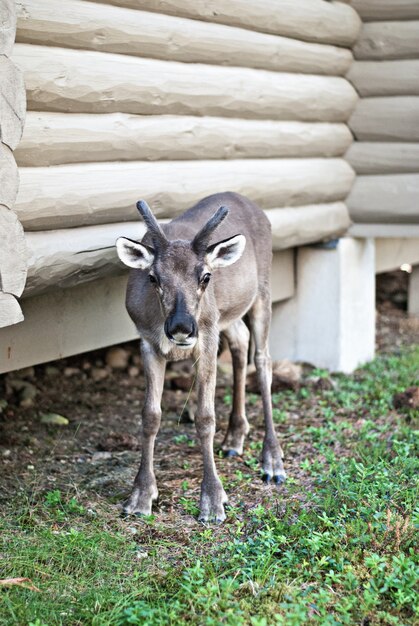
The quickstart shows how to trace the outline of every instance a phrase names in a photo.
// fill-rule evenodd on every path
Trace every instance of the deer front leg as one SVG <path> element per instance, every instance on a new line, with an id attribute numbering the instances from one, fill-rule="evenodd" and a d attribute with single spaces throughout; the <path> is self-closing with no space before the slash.
<path id="1" fill-rule="evenodd" d="M 146 381 L 145 403 L 142 414 L 142 453 L 140 467 L 135 479 L 132 492 L 128 500 L 124 503 L 123 510 L 125 514 L 151 515 L 152 502 L 158 498 L 158 493 L 153 464 L 155 438 L 159 430 L 161 418 L 161 398 L 163 388 L 166 360 L 156 354 L 148 342 L 141 340 L 141 350 Z"/>
<path id="2" fill-rule="evenodd" d="M 198 402 L 195 419 L 197 434 L 200 441 L 203 459 L 203 479 L 201 487 L 200 508 L 199 521 L 222 523 L 225 519 L 224 503 L 228 501 L 227 496 L 218 477 L 214 460 L 213 445 L 215 430 L 215 413 L 214 402 L 216 378 L 216 352 L 206 346 L 202 351 L 198 362 L 197 373 Z M 215 340 L 214 345 L 218 345 Z"/>

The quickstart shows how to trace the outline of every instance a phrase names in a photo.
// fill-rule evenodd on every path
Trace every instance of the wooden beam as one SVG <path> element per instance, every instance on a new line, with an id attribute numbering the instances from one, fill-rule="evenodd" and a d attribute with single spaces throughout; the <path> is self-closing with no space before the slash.
<path id="1" fill-rule="evenodd" d="M 394 60 L 390 61 L 357 61 L 353 63 L 347 75 L 348 78 L 362 97 L 377 96 L 410 95 L 419 95 L 419 60 Z"/>
<path id="2" fill-rule="evenodd" d="M 198 20 L 227 24 L 276 35 L 282 35 L 302 40 L 336 44 L 350 47 L 357 38 L 361 23 L 357 13 L 350 6 L 337 2 L 325 2 L 321 0 L 262 0 L 253 3 L 246 0 L 196 0 L 192 2 L 188 0 L 105 0 L 111 4 L 192 18 Z M 103 0 L 94 0 L 99 1 L 103 4 Z"/>
<path id="3" fill-rule="evenodd" d="M 0 23 L 0 55 L 4 55 L 9 56 L 11 52 L 15 40 L 16 24 L 16 9 L 14 0 L 2 0 L 1 4 Z"/>
<path id="4" fill-rule="evenodd" d="M 144 223 L 139 221 L 47 231 L 31 232 L 26 233 L 26 241 L 30 252 L 28 276 L 24 296 L 28 297 L 56 289 L 72 287 L 85 282 L 90 282 L 108 275 L 120 274 L 124 269 L 116 254 L 115 242 L 118 236 L 125 236 L 140 241 L 145 232 Z M 272 238 L 273 250 L 277 251 L 341 235 L 348 227 L 350 223 L 348 212 L 344 203 L 329 204 L 268 210 L 266 213 L 272 224 Z"/>
<path id="5" fill-rule="evenodd" d="M 409 96 L 397 96 L 393 97 L 378 97 L 364 98 L 359 101 L 356 108 L 349 121 L 349 126 L 358 141 L 374 141 L 419 142 L 419 97 Z"/>
<path id="6" fill-rule="evenodd" d="M 355 222 L 390 223 L 419 223 L 419 174 L 399 174 L 395 175 L 358 176 L 352 189 L 347 199 L 347 204 L 351 217 Z"/>
<path id="7" fill-rule="evenodd" d="M 106 5 L 99 7 L 93 3 L 79 0 L 19 0 L 17 42 L 93 50 L 174 61 L 250 67 L 272 70 L 320 74 L 343 75 L 349 68 L 352 57 L 351 51 L 340 47 L 299 41 L 281 36 L 254 32 L 238 28 L 172 16 Z"/>
<path id="8" fill-rule="evenodd" d="M 24 134 L 15 154 L 19 166 L 40 166 L 93 161 L 219 159 L 287 157 L 341 156 L 352 142 L 352 136 L 346 124 L 315 123 L 262 120 L 244 120 L 227 118 L 179 116 L 136 116 L 124 114 L 77 114 L 29 112 L 26 119 Z"/>
<path id="9" fill-rule="evenodd" d="M 385 60 L 410 59 L 419 58 L 419 21 L 393 21 L 389 22 L 377 22 L 367 23 L 363 25 L 360 35 L 353 49 L 355 58 L 361 60 Z"/>
<path id="10" fill-rule="evenodd" d="M 18 296 L 22 294 L 25 283 L 27 271 L 27 261 L 28 253 L 22 226 L 18 220 L 16 214 L 4 206 L 0 206 L 0 290 Z"/>
<path id="11" fill-rule="evenodd" d="M 352 143 L 345 156 L 347 160 L 358 174 L 386 174 L 409 173 L 415 173 L 419 172 L 419 143 L 375 142 L 369 142 L 357 141 Z"/>
<path id="12" fill-rule="evenodd" d="M 14 59 L 24 72 L 28 109 L 81 113 L 110 113 L 115 112 L 145 114 L 191 114 L 256 118 L 288 119 L 312 121 L 346 121 L 356 103 L 357 94 L 348 81 L 340 77 L 282 74 L 246 68 L 222 67 L 171 62 L 98 52 L 47 47 L 25 44 L 15 44 Z"/>
<path id="13" fill-rule="evenodd" d="M 418 0 L 352 0 L 351 5 L 359 14 L 363 21 L 367 22 L 395 20 L 410 20 L 419 19 L 419 4 Z"/>
<path id="14" fill-rule="evenodd" d="M 0 54 L 0 133 L 1 141 L 11 149 L 14 150 L 19 142 L 22 134 L 26 107 L 25 88 L 22 73 L 10 59 L 6 56 Z"/>
<path id="15" fill-rule="evenodd" d="M 25 318 L 21 325 L 0 329 L 0 373 L 6 372 L 92 350 L 138 338 L 138 334 L 125 309 L 125 296 L 127 275 L 108 277 L 68 289 L 57 289 L 49 293 L 23 300 L 22 305 Z M 272 282 L 274 298 L 278 300 L 292 296 L 294 281 L 293 251 L 288 250 L 274 253 Z"/>
<path id="16" fill-rule="evenodd" d="M 26 230 L 44 230 L 132 220 L 138 218 L 134 202 L 142 197 L 148 201 L 158 217 L 173 217 L 207 195 L 228 189 L 242 193 L 264 208 L 333 202 L 344 199 L 350 190 L 354 176 L 352 168 L 342 159 L 252 159 L 221 161 L 203 161 L 104 163 L 59 166 L 42 168 L 20 168 L 20 189 L 15 209 Z"/>
<path id="17" fill-rule="evenodd" d="M 419 238 L 419 224 L 382 224 L 378 223 L 374 224 L 360 223 L 356 223 L 349 228 L 347 235 L 352 237 L 361 238 Z"/>
<path id="18" fill-rule="evenodd" d="M 25 319 L 23 323 L 0 330 L 0 373 L 6 372 L 28 366 L 61 358 L 136 338 L 137 334 L 134 326 L 125 310 L 126 275 L 110 278 L 70 289 L 58 289 L 52 293 L 24 300 L 22 306 Z"/>

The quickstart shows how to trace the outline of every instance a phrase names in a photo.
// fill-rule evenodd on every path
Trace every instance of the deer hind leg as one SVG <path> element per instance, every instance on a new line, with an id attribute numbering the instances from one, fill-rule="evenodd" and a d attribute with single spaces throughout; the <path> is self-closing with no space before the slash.
<path id="1" fill-rule="evenodd" d="M 141 340 L 141 350 L 146 380 L 146 387 L 145 402 L 142 415 L 142 452 L 140 468 L 135 478 L 132 493 L 123 506 L 123 513 L 128 514 L 151 515 L 152 502 L 158 498 L 158 490 L 153 468 L 154 444 L 160 426 L 161 416 L 161 398 L 163 389 L 166 361 L 154 352 L 147 342 Z"/>
<path id="2" fill-rule="evenodd" d="M 265 433 L 262 452 L 263 481 L 269 482 L 272 478 L 276 484 L 281 484 L 286 478 L 282 460 L 283 454 L 275 432 L 272 415 L 271 389 L 272 377 L 272 366 L 268 346 L 269 332 L 271 313 L 271 306 L 269 294 L 258 296 L 249 313 L 249 320 L 255 345 L 255 364 L 262 398 L 264 417 Z"/>
<path id="3" fill-rule="evenodd" d="M 223 332 L 227 340 L 232 355 L 234 387 L 233 396 L 233 404 L 226 435 L 223 442 L 222 447 L 225 456 L 233 456 L 242 454 L 244 439 L 249 431 L 249 425 L 245 413 L 245 395 L 246 369 L 248 353 L 249 337 L 249 331 L 243 320 L 237 320 Z"/>

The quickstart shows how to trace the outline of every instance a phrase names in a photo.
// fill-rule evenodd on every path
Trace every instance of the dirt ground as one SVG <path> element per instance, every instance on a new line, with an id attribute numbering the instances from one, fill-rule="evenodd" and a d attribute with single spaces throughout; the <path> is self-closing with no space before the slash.
<path id="1" fill-rule="evenodd" d="M 77 493 L 83 501 L 100 499 L 115 508 L 127 496 L 138 466 L 140 453 L 139 418 L 144 392 L 144 382 L 136 341 L 123 345 L 121 350 L 102 350 L 27 369 L 0 377 L 0 508 L 7 510 L 7 504 L 18 492 L 31 499 L 44 491 L 59 489 L 65 493 Z M 157 515 L 180 515 L 193 522 L 191 511 L 181 503 L 185 493 L 198 503 L 201 474 L 201 458 L 194 427 L 187 409 L 194 395 L 190 391 L 193 380 L 187 366 L 180 365 L 168 371 L 162 405 L 163 419 L 156 446 L 155 467 L 160 493 Z M 396 351 L 403 345 L 419 342 L 419 320 L 408 317 L 405 311 L 405 276 L 400 276 L 378 285 L 377 346 L 378 351 Z M 216 445 L 221 444 L 229 413 L 229 397 L 232 381 L 228 365 L 219 370 L 216 398 L 217 426 Z M 298 438 L 287 438 L 287 424 L 279 423 L 276 428 L 284 443 L 287 469 L 294 477 L 300 473 L 300 463 L 311 451 L 308 443 L 298 443 Z M 248 404 L 248 417 L 251 427 L 247 448 L 255 451 L 262 440 L 262 419 L 260 398 L 252 395 Z M 220 473 L 228 478 L 238 471 L 253 472 L 258 479 L 254 458 L 244 456 L 231 459 L 216 459 Z M 250 506 L 262 498 L 267 489 L 259 479 L 248 486 L 249 493 L 232 496 L 245 496 Z M 287 416 L 301 429 L 312 423 L 313 415 L 296 413 Z M 306 376 L 310 369 L 303 368 Z"/>

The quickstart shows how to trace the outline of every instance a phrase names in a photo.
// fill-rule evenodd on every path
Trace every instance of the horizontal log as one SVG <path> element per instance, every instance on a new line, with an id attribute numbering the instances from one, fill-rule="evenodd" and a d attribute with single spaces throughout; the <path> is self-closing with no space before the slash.
<path id="1" fill-rule="evenodd" d="M 349 149 L 345 156 L 350 164 L 358 174 L 383 174 L 406 173 L 414 173 L 419 172 L 419 143 L 373 142 L 354 142 Z"/>
<path id="2" fill-rule="evenodd" d="M 272 230 L 273 249 L 277 250 L 287 248 L 294 247 L 325 240 L 340 236 L 347 230 L 351 223 L 346 205 L 342 202 L 328 204 L 282 208 L 268 210 L 266 213 L 271 222 Z"/>
<path id="3" fill-rule="evenodd" d="M 8 57 L 0 55 L 0 136 L 2 142 L 14 150 L 20 140 L 22 134 L 26 107 L 25 90 L 22 73 Z"/>
<path id="4" fill-rule="evenodd" d="M 419 224 L 378 224 L 370 223 L 368 224 L 358 223 L 351 226 L 348 231 L 348 236 L 362 238 L 387 238 L 392 239 L 400 237 L 405 238 L 419 238 Z"/>
<path id="5" fill-rule="evenodd" d="M 5 55 L 9 56 L 13 47 L 16 29 L 16 13 L 15 0 L 1 0 L 0 23 L 0 55 Z"/>
<path id="6" fill-rule="evenodd" d="M 23 229 L 17 218 L 16 214 L 4 206 L 0 206 L 0 289 L 4 292 L 19 296 L 22 294 L 25 284 L 27 269 L 27 249 Z"/>
<path id="7" fill-rule="evenodd" d="M 356 41 L 360 28 L 361 22 L 355 10 L 342 3 L 319 0 L 261 0 L 252 3 L 247 0 L 196 0 L 192 2 L 188 0 L 105 0 L 111 4 L 201 20 L 243 27 L 248 29 L 310 41 L 335 44 L 349 47 Z M 104 0 L 94 0 L 103 4 Z"/>
<path id="8" fill-rule="evenodd" d="M 320 74 L 343 75 L 349 68 L 353 56 L 349 50 L 335 46 L 303 42 L 288 38 L 250 31 L 234 27 L 106 5 L 99 7 L 94 3 L 77 0 L 19 0 L 17 42 L 67 47 L 176 61 L 250 67 L 272 70 Z"/>
<path id="9" fill-rule="evenodd" d="M 361 141 L 394 141 L 419 142 L 419 97 L 409 96 L 396 96 L 394 97 L 380 97 L 364 98 L 359 101 L 356 108 L 349 121 L 349 126 L 357 139 Z"/>
<path id="10" fill-rule="evenodd" d="M 419 19 L 419 4 L 418 0 L 352 0 L 351 5 L 359 14 L 363 21 L 369 22 L 380 21 L 403 20 L 410 20 Z"/>
<path id="11" fill-rule="evenodd" d="M 392 21 L 390 22 L 377 22 L 367 23 L 363 25 L 360 35 L 353 49 L 355 58 L 362 60 L 390 60 L 419 58 L 419 21 Z"/>
<path id="12" fill-rule="evenodd" d="M 0 205 L 3 205 L 9 209 L 11 209 L 15 203 L 19 182 L 18 169 L 12 152 L 9 147 L 0 142 Z"/>
<path id="13" fill-rule="evenodd" d="M 392 61 L 357 61 L 353 63 L 347 75 L 348 78 L 362 97 L 377 96 L 408 95 L 419 95 L 419 60 L 396 60 Z"/>
<path id="14" fill-rule="evenodd" d="M 24 297 L 36 295 L 58 287 L 65 288 L 92 281 L 107 275 L 117 275 L 125 272 L 124 266 L 120 262 L 116 253 L 115 240 L 120 236 L 125 236 L 135 240 L 141 240 L 145 232 L 145 225 L 140 220 L 133 222 L 100 225 L 74 229 L 65 229 L 31 233 L 26 234 L 27 243 L 29 251 L 29 260 L 28 277 Z"/>
<path id="15" fill-rule="evenodd" d="M 23 321 L 23 315 L 19 304 L 14 296 L 10 294 L 0 291 L 0 328 L 13 325 Z M 0 367 L 4 364 L 0 363 Z"/>
<path id="16" fill-rule="evenodd" d="M 46 47 L 16 43 L 13 57 L 24 73 L 27 93 L 27 109 L 82 113 L 108 113 L 117 112 L 143 114 L 197 114 L 202 115 L 304 120 L 309 121 L 346 121 L 357 101 L 356 92 L 346 79 L 339 77 L 299 75 L 244 68 L 222 67 L 162 61 L 114 54 Z"/>
<path id="17" fill-rule="evenodd" d="M 264 208 L 331 202 L 345 198 L 352 184 L 354 173 L 350 166 L 342 159 L 314 159 L 252 159 L 221 161 L 140 162 L 70 165 L 41 168 L 20 168 L 20 187 L 15 209 L 25 230 L 43 230 L 131 220 L 136 218 L 135 201 L 142 197 L 150 203 L 158 217 L 173 217 L 206 195 L 229 190 L 243 193 Z"/>
<path id="18" fill-rule="evenodd" d="M 390 223 L 419 223 L 419 174 L 399 174 L 394 175 L 358 176 L 347 200 L 347 204 L 351 217 L 355 222 Z"/>
<path id="19" fill-rule="evenodd" d="M 31 232 L 26 234 L 27 242 L 30 252 L 28 279 L 24 295 L 26 297 L 40 294 L 58 287 L 66 288 L 92 281 L 105 276 L 118 274 L 125 271 L 116 254 L 115 241 L 118 236 L 125 236 L 140 241 L 146 230 L 141 221 L 50 231 Z M 291 247 L 325 239 L 342 234 L 350 224 L 347 208 L 343 202 L 329 204 L 269 210 L 265 212 L 272 224 L 273 250 L 281 250 Z"/>
<path id="20" fill-rule="evenodd" d="M 230 119 L 226 118 L 165 116 L 135 116 L 124 114 L 72 114 L 28 112 L 22 139 L 15 153 L 18 166 L 37 166 L 96 161 L 137 160 L 174 160 L 252 158 L 334 156 L 341 156 L 352 142 L 352 136 L 346 124 L 340 124 Z"/>

